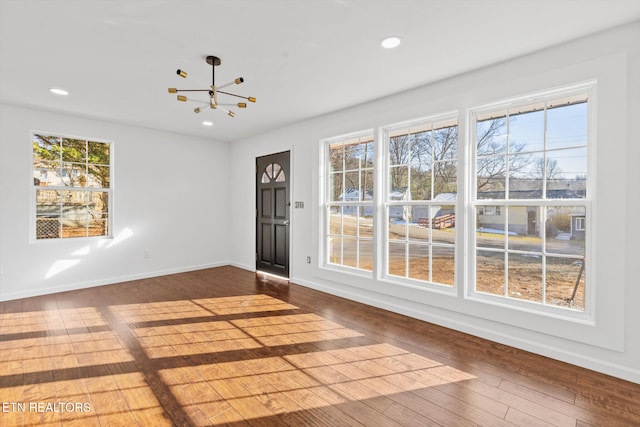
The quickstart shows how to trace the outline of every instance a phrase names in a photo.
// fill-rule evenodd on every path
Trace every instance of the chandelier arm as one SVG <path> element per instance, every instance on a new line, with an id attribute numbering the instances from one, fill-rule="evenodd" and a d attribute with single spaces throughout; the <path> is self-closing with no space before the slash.
<path id="1" fill-rule="evenodd" d="M 179 90 L 181 89 L 176 89 L 176 92 L 208 92 L 211 90 L 209 89 L 191 89 L 185 90 L 186 89 Z"/>
<path id="2" fill-rule="evenodd" d="M 236 97 L 249 100 L 250 97 L 247 97 L 231 93 L 223 91 L 218 90 L 218 93 L 220 93 Z"/>

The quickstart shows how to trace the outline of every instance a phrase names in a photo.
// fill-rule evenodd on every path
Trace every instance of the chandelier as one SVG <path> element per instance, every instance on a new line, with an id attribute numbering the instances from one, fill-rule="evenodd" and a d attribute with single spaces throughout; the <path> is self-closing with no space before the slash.
<path id="1" fill-rule="evenodd" d="M 193 102 L 200 105 L 194 109 L 194 113 L 199 113 L 205 108 L 222 110 L 230 116 L 235 117 L 235 112 L 225 107 L 231 107 L 246 108 L 248 103 L 244 102 L 231 103 L 218 101 L 219 95 L 229 96 L 243 99 L 255 103 L 256 97 L 247 97 L 221 90 L 234 84 L 238 85 L 244 82 L 243 77 L 237 77 L 234 81 L 218 86 L 215 83 L 215 67 L 221 65 L 221 58 L 214 56 L 206 56 L 206 62 L 212 66 L 212 82 L 208 89 L 185 89 L 169 88 L 168 92 L 172 94 L 177 94 L 177 100 L 181 102 Z M 180 92 L 206 92 L 208 95 L 208 100 L 195 100 L 190 99 L 185 95 L 181 95 Z M 181 69 L 177 69 L 177 75 L 183 78 L 187 78 L 187 73 Z"/>

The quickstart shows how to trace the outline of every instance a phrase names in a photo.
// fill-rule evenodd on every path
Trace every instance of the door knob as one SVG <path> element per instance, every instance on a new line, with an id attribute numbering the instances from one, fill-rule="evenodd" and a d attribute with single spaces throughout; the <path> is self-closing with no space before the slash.
<path id="1" fill-rule="evenodd" d="M 288 220 L 284 220 L 283 223 L 285 225 L 289 225 L 290 221 Z"/>

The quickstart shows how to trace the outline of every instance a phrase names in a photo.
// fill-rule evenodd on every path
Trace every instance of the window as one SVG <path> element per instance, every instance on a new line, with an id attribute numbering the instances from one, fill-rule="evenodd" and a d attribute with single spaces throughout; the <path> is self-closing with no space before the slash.
<path id="1" fill-rule="evenodd" d="M 474 290 L 477 294 L 536 303 L 543 305 L 585 310 L 585 276 L 581 268 L 586 256 L 588 240 L 585 231 L 591 206 L 587 183 L 588 173 L 587 169 L 588 89 L 583 88 L 578 92 L 555 93 L 532 100 L 476 109 L 471 113 L 475 153 L 475 184 L 471 215 L 475 222 L 474 244 L 475 264 Z"/>
<path id="2" fill-rule="evenodd" d="M 386 214 L 388 222 L 385 242 L 387 258 L 387 275 L 396 277 L 451 286 L 454 286 L 455 242 L 455 229 L 457 190 L 458 131 L 456 118 L 443 118 L 436 120 L 424 120 L 385 129 L 384 143 L 387 154 L 387 185 L 385 193 Z"/>
<path id="3" fill-rule="evenodd" d="M 112 143 L 103 141 L 33 132 L 32 136 L 34 197 L 35 201 L 35 239 L 49 239 L 96 236 L 110 236 L 110 215 L 112 163 Z"/>
<path id="4" fill-rule="evenodd" d="M 325 142 L 325 163 L 327 170 L 325 221 L 326 263 L 339 266 L 371 271 L 373 267 L 373 226 L 374 158 L 374 144 L 372 131 L 361 134 L 336 138 Z"/>
<path id="5" fill-rule="evenodd" d="M 405 285 L 402 292 L 413 292 L 418 289 L 441 291 L 456 297 L 543 313 L 581 318 L 593 312 L 589 255 L 593 196 L 589 182 L 588 155 L 594 144 L 589 128 L 594 119 L 592 108 L 595 83 L 589 82 L 526 97 L 497 102 L 468 110 L 463 128 L 459 128 L 460 114 L 454 112 L 378 128 L 374 131 L 323 140 L 323 266 L 373 271 L 373 280 L 393 285 Z M 465 139 L 459 141 L 459 129 L 464 129 Z M 374 134 L 379 136 L 378 145 L 374 151 Z M 374 168 L 379 188 L 374 190 Z M 456 284 L 465 288 L 456 294 Z M 369 284 L 364 280 L 357 285 L 365 287 Z M 380 216 L 374 223 L 374 212 Z"/>

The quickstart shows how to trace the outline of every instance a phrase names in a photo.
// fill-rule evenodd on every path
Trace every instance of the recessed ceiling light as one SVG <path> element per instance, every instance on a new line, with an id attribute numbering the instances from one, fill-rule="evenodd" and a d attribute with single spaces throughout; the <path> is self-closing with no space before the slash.
<path id="1" fill-rule="evenodd" d="M 201 123 L 205 126 L 213 126 L 213 122 L 209 121 L 204 121 Z"/>
<path id="2" fill-rule="evenodd" d="M 388 49 L 394 48 L 400 45 L 401 41 L 402 40 L 398 37 L 395 36 L 391 36 L 386 38 L 381 41 L 381 46 Z"/>
<path id="3" fill-rule="evenodd" d="M 69 95 L 69 92 L 63 89 L 57 88 L 49 88 L 50 92 L 55 94 L 60 95 L 66 96 Z"/>

